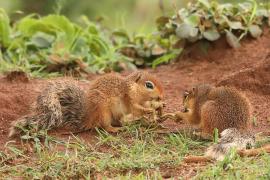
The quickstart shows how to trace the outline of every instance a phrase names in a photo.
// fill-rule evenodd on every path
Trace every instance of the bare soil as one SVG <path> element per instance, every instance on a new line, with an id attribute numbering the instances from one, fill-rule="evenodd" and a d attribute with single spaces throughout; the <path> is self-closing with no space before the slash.
<path id="1" fill-rule="evenodd" d="M 222 40 L 216 43 L 211 46 L 207 54 L 199 53 L 195 45 L 185 57 L 169 65 L 164 65 L 154 69 L 144 69 L 154 74 L 161 80 L 164 85 L 165 91 L 165 100 L 167 104 L 165 112 L 173 112 L 181 109 L 182 101 L 182 93 L 185 89 L 189 89 L 194 85 L 200 83 L 207 83 L 219 86 L 223 85 L 235 87 L 243 92 L 250 100 L 253 107 L 253 116 L 256 117 L 256 125 L 253 129 L 257 132 L 265 132 L 270 130 L 270 34 L 267 30 L 260 39 L 245 40 L 239 49 L 230 49 Z M 9 141 L 8 136 L 8 131 L 11 122 L 23 115 L 28 114 L 30 106 L 35 100 L 40 91 L 45 87 L 49 80 L 39 79 L 28 79 L 19 73 L 14 74 L 19 78 L 7 76 L 0 76 L 0 147 L 3 148 L 5 143 Z M 164 167 L 163 172 L 172 175 L 193 175 L 197 165 L 190 165 L 182 165 L 178 168 L 172 169 Z M 164 122 L 164 126 L 166 126 L 172 130 L 183 127 L 183 125 L 168 120 Z M 91 132 L 87 132 L 80 135 L 83 139 L 88 139 L 88 143 L 95 133 Z M 92 74 L 87 81 L 81 81 L 80 85 L 86 89 L 89 82 L 96 77 Z M 54 134 L 59 134 L 55 131 Z"/>

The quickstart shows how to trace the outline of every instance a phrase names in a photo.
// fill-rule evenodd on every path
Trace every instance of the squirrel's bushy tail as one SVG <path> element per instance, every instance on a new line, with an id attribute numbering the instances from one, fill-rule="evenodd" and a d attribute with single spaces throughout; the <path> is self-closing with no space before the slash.
<path id="1" fill-rule="evenodd" d="M 31 126 L 33 126 L 37 123 L 36 122 L 33 117 L 29 116 L 25 116 L 17 120 L 12 122 L 11 124 L 11 128 L 9 130 L 9 137 L 14 137 L 20 135 L 23 131 L 24 129 L 28 129 L 30 125 Z"/>
<path id="2" fill-rule="evenodd" d="M 32 114 L 25 116 L 13 122 L 12 122 L 9 135 L 11 138 L 22 133 L 24 129 L 28 129 L 33 127 L 39 129 L 51 129 L 69 124 L 76 126 L 78 126 L 83 118 L 85 114 L 85 105 L 84 101 L 85 99 L 85 95 L 83 91 L 75 84 L 71 83 L 67 81 L 61 82 L 54 82 L 45 88 L 38 97 L 34 105 L 34 109 L 32 110 Z"/>
<path id="3" fill-rule="evenodd" d="M 217 160 L 223 160 L 224 158 L 229 152 L 232 148 L 236 148 L 234 149 L 239 150 L 250 148 L 254 146 L 255 144 L 255 136 L 251 134 L 247 133 L 243 133 L 238 130 L 239 129 L 233 128 L 229 128 L 222 131 L 221 136 L 221 137 L 218 142 L 218 143 L 213 145 L 208 148 L 205 154 L 207 156 Z"/>
<path id="4" fill-rule="evenodd" d="M 11 125 L 11 127 L 9 133 L 9 137 L 13 137 L 17 136 L 21 134 L 26 130 L 30 130 L 34 128 L 37 130 L 42 129 L 51 129 L 55 127 L 58 127 L 61 123 L 61 121 L 60 116 L 53 116 L 54 113 L 47 113 L 45 114 L 36 114 L 24 116 L 17 120 L 12 122 Z"/>

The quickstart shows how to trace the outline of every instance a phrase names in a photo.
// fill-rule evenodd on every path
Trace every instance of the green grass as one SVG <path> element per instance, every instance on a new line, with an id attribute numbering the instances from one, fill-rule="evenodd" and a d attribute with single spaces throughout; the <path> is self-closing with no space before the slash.
<path id="1" fill-rule="evenodd" d="M 77 177 L 86 178 L 90 176 L 95 177 L 100 174 L 105 176 L 112 177 L 118 176 L 124 179 L 135 175 L 140 179 L 148 176 L 155 177 L 161 177 L 159 167 L 174 167 L 180 164 L 185 154 L 191 151 L 203 152 L 199 149 L 205 146 L 206 143 L 188 138 L 187 136 L 180 134 L 174 134 L 162 135 L 155 133 L 153 129 L 146 129 L 138 125 L 133 125 L 117 135 L 112 135 L 97 129 L 97 135 L 92 144 L 88 144 L 79 138 L 75 136 L 66 141 L 56 139 L 49 136 L 45 133 L 39 134 L 34 134 L 23 136 L 32 145 L 29 151 L 29 146 L 16 146 L 11 142 L 6 146 L 6 150 L 1 153 L 2 162 L 0 168 L 0 173 L 1 177 L 7 177 L 39 178 L 49 177 L 62 179 L 67 178 L 75 178 Z M 43 137 L 42 143 L 38 140 Z"/>
<path id="2" fill-rule="evenodd" d="M 80 76 L 84 73 L 95 72 L 102 72 L 110 70 L 118 71 L 121 69 L 119 64 L 131 65 L 131 63 L 128 58 L 118 53 L 119 47 L 114 46 L 108 36 L 105 35 L 105 32 L 100 29 L 98 25 L 91 22 L 85 17 L 81 17 L 81 23 L 74 23 L 64 16 L 55 14 L 41 17 L 37 14 L 32 14 L 24 17 L 11 24 L 9 18 L 3 9 L 0 8 L 0 72 L 6 71 L 10 69 L 15 69 L 19 68 L 27 72 L 30 72 L 34 74 L 47 73 L 54 73 Z"/>
<path id="3" fill-rule="evenodd" d="M 179 54 L 176 50 L 172 51 L 171 42 L 167 39 L 163 41 L 159 36 L 150 34 L 148 35 L 142 35 L 138 34 L 132 35 L 124 30 L 117 30 L 107 29 L 101 25 L 95 22 L 91 22 L 86 16 L 82 16 L 78 23 L 73 22 L 65 16 L 57 14 L 52 14 L 45 16 L 41 16 L 38 14 L 32 14 L 21 18 L 10 24 L 11 20 L 4 10 L 0 8 L 0 72 L 16 70 L 22 70 L 29 73 L 33 76 L 45 77 L 43 76 L 70 75 L 80 77 L 92 73 L 103 73 L 111 71 L 133 70 L 137 67 L 148 66 L 156 66 L 162 63 L 167 62 Z"/>
<path id="4" fill-rule="evenodd" d="M 209 165 L 201 172 L 194 178 L 197 179 L 243 179 L 247 180 L 258 179 L 269 179 L 270 177 L 270 158 L 269 154 L 264 154 L 263 156 L 252 158 L 240 158 L 239 156 L 235 156 L 234 158 L 227 161 L 220 162 L 213 164 Z"/>
<path id="5" fill-rule="evenodd" d="M 63 140 L 49 136 L 45 130 L 37 133 L 29 133 L 22 137 L 23 141 L 23 146 L 18 146 L 11 141 L 6 144 L 5 150 L 0 153 L 0 175 L 4 179 L 21 177 L 27 179 L 53 178 L 58 179 L 76 179 L 80 178 L 87 179 L 91 179 L 101 177 L 105 177 L 121 179 L 162 179 L 162 175 L 166 172 L 166 168 L 175 169 L 177 175 L 184 156 L 188 154 L 201 155 L 209 143 L 191 138 L 185 134 L 179 133 L 160 134 L 156 133 L 154 128 L 143 128 L 140 124 L 136 124 L 126 128 L 115 136 L 98 129 L 96 135 L 88 138 L 92 140 L 86 141 L 76 136 L 70 136 L 68 140 Z M 249 179 L 258 178 L 267 179 L 270 175 L 270 156 L 266 154 L 260 157 L 250 158 L 241 158 L 233 154 L 221 162 L 209 164 L 199 171 L 195 179 Z"/>

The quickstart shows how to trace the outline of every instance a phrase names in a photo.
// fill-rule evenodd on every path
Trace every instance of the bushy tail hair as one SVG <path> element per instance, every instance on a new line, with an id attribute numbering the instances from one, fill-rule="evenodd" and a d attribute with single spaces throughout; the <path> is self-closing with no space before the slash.
<path id="1" fill-rule="evenodd" d="M 59 107 L 60 109 L 56 111 L 49 111 L 49 108 L 47 113 L 43 112 L 44 113 L 28 115 L 22 117 L 11 123 L 11 127 L 9 133 L 9 137 L 15 137 L 23 133 L 24 131 L 34 129 L 38 130 L 43 129 L 52 129 L 66 124 L 63 121 L 62 123 L 62 118 L 61 107 Z"/>
<path id="2" fill-rule="evenodd" d="M 244 132 L 246 133 L 243 133 L 238 130 L 239 129 L 233 128 L 229 128 L 222 131 L 221 136 L 221 137 L 218 142 L 218 143 L 213 145 L 208 148 L 205 154 L 207 156 L 217 160 L 223 160 L 224 158 L 229 152 L 232 148 L 235 148 L 237 150 L 241 150 L 248 149 L 254 147 L 255 143 L 255 136 L 252 134 Z"/>
<path id="3" fill-rule="evenodd" d="M 34 119 L 33 117 L 29 116 L 25 116 L 21 118 L 15 121 L 14 120 L 11 124 L 11 127 L 9 131 L 9 137 L 15 137 L 19 135 L 25 131 L 23 130 L 29 129 L 31 125 L 32 127 L 36 125 L 34 124 L 38 124 L 37 123 Z"/>
<path id="4" fill-rule="evenodd" d="M 42 129 L 51 129 L 71 124 L 78 127 L 85 114 L 85 95 L 83 91 L 75 84 L 71 83 L 68 81 L 64 81 L 62 82 L 54 82 L 50 84 L 42 92 L 37 98 L 36 102 L 33 106 L 32 113 L 17 120 L 12 122 L 10 130 L 9 137 L 13 137 L 22 133 L 26 129 L 36 128 L 37 130 Z"/>
<path id="5" fill-rule="evenodd" d="M 19 135 L 24 132 L 23 131 L 27 129 L 29 130 L 34 128 L 39 129 L 49 129 L 57 127 L 61 125 L 62 125 L 62 117 L 61 106 L 59 101 L 58 98 L 55 93 L 50 93 L 43 96 L 39 96 L 37 99 L 37 103 L 35 104 L 35 108 L 33 114 L 27 115 L 11 123 L 10 134 L 9 132 L 9 137 L 14 137 Z M 56 96 L 57 97 L 52 97 L 52 96 Z"/>
<path id="6" fill-rule="evenodd" d="M 255 146 L 255 135 L 257 140 L 257 134 L 252 134 L 249 132 L 241 132 L 234 128 L 230 128 L 225 130 L 221 133 L 221 137 L 217 144 L 215 144 L 209 147 L 206 152 L 204 156 L 197 156 L 191 155 L 184 158 L 184 162 L 189 163 L 207 162 L 211 162 L 214 160 L 224 160 L 225 156 L 230 152 L 231 148 L 235 148 L 237 154 L 241 157 L 245 157 L 256 156 L 261 155 L 265 153 L 270 153 L 270 144 L 267 144 L 259 148 L 256 148 L 248 149 Z"/>

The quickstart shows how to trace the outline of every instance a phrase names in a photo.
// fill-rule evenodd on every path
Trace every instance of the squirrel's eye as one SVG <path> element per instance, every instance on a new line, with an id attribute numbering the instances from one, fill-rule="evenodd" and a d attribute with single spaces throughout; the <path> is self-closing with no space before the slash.
<path id="1" fill-rule="evenodd" d="M 154 84 L 150 81 L 146 81 L 145 83 L 145 87 L 149 89 L 154 89 Z"/>

